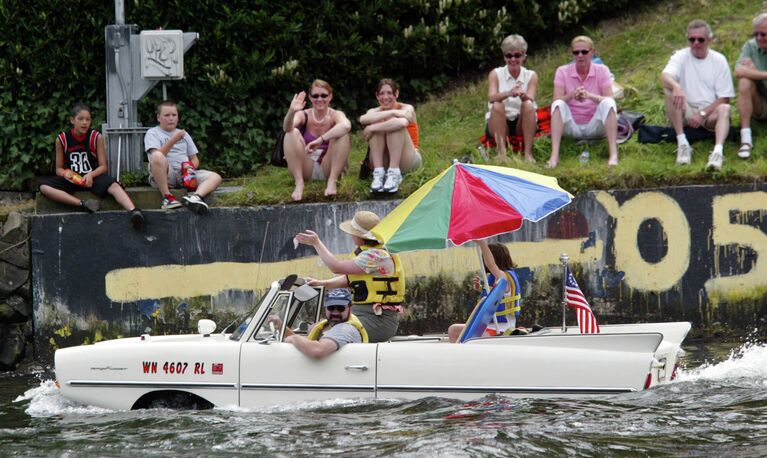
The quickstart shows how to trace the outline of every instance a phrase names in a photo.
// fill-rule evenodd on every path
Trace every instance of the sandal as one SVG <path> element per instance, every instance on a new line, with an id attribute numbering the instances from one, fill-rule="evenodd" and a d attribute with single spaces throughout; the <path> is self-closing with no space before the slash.
<path id="1" fill-rule="evenodd" d="M 737 154 L 739 158 L 746 159 L 748 159 L 750 156 L 752 148 L 752 145 L 745 143 L 743 144 L 742 144 Z"/>

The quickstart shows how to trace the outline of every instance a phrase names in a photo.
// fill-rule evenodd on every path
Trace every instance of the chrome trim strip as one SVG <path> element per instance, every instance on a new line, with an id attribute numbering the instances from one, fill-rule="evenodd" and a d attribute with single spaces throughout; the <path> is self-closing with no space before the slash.
<path id="1" fill-rule="evenodd" d="M 304 384 L 242 384 L 240 389 L 245 390 L 303 391 L 353 391 L 364 392 L 368 391 L 409 392 L 440 393 L 520 393 L 531 394 L 535 393 L 548 394 L 606 394 L 635 392 L 635 388 L 557 387 L 507 387 L 489 386 L 485 387 L 477 386 L 434 386 L 380 385 L 376 386 L 370 385 L 326 385 Z"/>
<path id="2" fill-rule="evenodd" d="M 241 390 L 264 390 L 287 391 L 343 391 L 366 392 L 372 392 L 376 389 L 374 385 L 330 385 L 300 384 L 241 384 Z"/>
<path id="3" fill-rule="evenodd" d="M 634 388 L 563 387 L 511 387 L 489 386 L 433 386 L 411 385 L 330 385 L 306 384 L 243 384 L 239 386 L 243 390 L 305 391 L 382 392 L 464 393 L 507 393 L 530 394 L 606 394 L 636 392 Z M 102 381 L 77 380 L 66 381 L 67 386 L 79 387 L 145 388 L 150 389 L 164 388 L 195 389 L 237 389 L 237 383 L 160 382 Z"/>
<path id="4" fill-rule="evenodd" d="M 67 386 L 78 387 L 104 387 L 127 388 L 172 388 L 195 389 L 237 389 L 237 383 L 209 383 L 187 382 L 149 382 L 127 381 L 109 381 L 87 380 L 71 380 L 66 382 Z"/>
<path id="5" fill-rule="evenodd" d="M 534 393 L 543 394 L 604 394 L 636 392 L 635 388 L 608 388 L 586 387 L 510 387 L 488 386 L 439 386 L 397 385 L 378 385 L 376 390 L 381 391 L 408 392 L 443 393 L 518 393 L 532 394 Z"/>

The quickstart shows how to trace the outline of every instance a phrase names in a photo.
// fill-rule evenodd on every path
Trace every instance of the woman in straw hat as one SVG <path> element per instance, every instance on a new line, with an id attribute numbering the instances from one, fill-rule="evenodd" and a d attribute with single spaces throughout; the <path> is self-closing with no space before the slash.
<path id="1" fill-rule="evenodd" d="M 325 264 L 336 276 L 325 280 L 309 279 L 309 285 L 330 288 L 348 287 L 352 290 L 355 314 L 365 327 L 371 343 L 386 341 L 396 334 L 405 294 L 405 281 L 401 263 L 397 255 L 389 253 L 370 231 L 379 223 L 380 219 L 375 213 L 368 211 L 358 211 L 351 220 L 342 222 L 339 226 L 341 230 L 351 235 L 355 243 L 354 258 L 350 260 L 340 260 L 326 247 L 315 232 L 306 230 L 296 235 L 296 239 L 299 243 L 312 246 Z"/>

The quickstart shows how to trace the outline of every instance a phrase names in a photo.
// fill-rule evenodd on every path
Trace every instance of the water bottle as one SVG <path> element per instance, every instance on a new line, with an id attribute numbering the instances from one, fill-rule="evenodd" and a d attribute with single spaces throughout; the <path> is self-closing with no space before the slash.
<path id="1" fill-rule="evenodd" d="M 480 155 L 484 161 L 489 161 L 489 156 L 486 149 L 483 145 L 481 145 L 478 147 L 478 151 Z"/>
<path id="2" fill-rule="evenodd" d="M 587 148 L 580 154 L 579 158 L 579 162 L 584 164 L 589 162 L 590 157 L 590 153 Z"/>

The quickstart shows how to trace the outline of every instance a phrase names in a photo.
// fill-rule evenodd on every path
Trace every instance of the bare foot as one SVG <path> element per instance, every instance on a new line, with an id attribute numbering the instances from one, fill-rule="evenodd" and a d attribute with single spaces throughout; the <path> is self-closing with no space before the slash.
<path id="1" fill-rule="evenodd" d="M 613 167 L 618 165 L 618 158 L 616 157 L 610 157 L 610 158 L 608 161 L 608 166 Z"/>
<path id="2" fill-rule="evenodd" d="M 337 193 L 337 185 L 336 181 L 328 181 L 324 194 L 326 196 L 335 196 Z"/>
<path id="3" fill-rule="evenodd" d="M 295 201 L 301 201 L 304 187 L 303 183 L 299 184 L 296 184 L 296 186 L 292 194 L 291 193 L 291 198 Z"/>
<path id="4" fill-rule="evenodd" d="M 502 164 L 507 164 L 509 161 L 508 157 L 504 154 L 505 155 L 500 155 L 500 154 L 494 158 L 493 163 L 504 165 Z"/>
<path id="5" fill-rule="evenodd" d="M 548 169 L 553 169 L 557 167 L 557 162 L 552 160 L 549 160 L 545 166 Z"/>
<path id="6" fill-rule="evenodd" d="M 535 163 L 536 161 L 534 157 L 530 154 L 526 154 L 524 158 L 525 161 L 531 163 Z"/>

